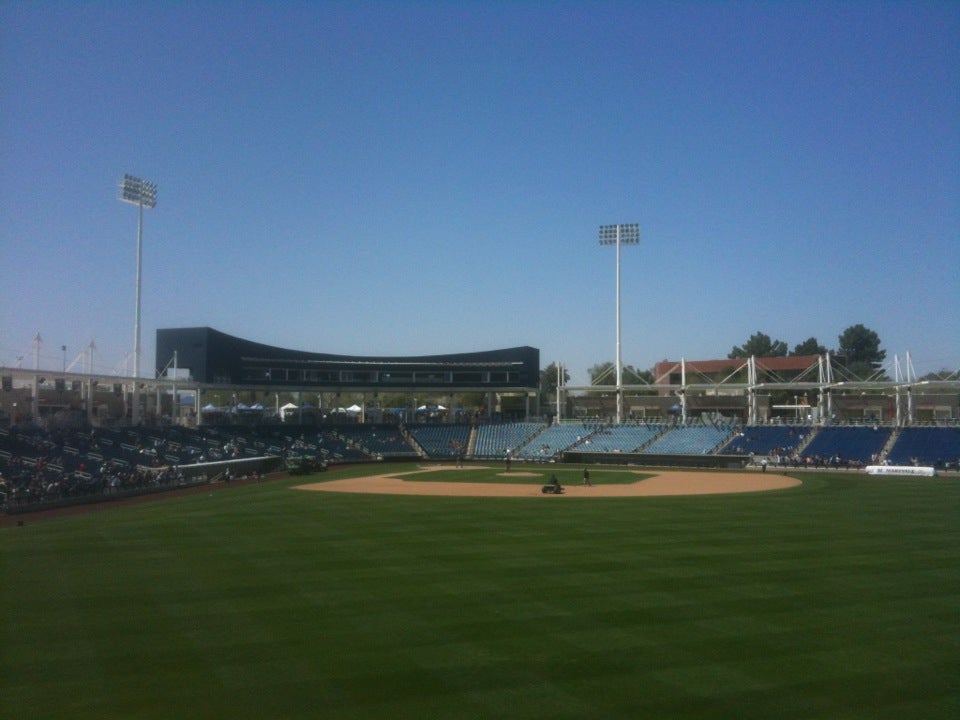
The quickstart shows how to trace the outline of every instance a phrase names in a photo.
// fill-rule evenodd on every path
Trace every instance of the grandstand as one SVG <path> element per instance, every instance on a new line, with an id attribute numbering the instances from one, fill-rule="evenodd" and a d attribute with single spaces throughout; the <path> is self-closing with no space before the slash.
<path id="1" fill-rule="evenodd" d="M 513 455 L 519 459 L 541 461 L 555 459 L 565 450 L 575 446 L 583 442 L 596 430 L 596 426 L 582 423 L 550 425 L 526 444 L 514 450 Z"/>
<path id="2" fill-rule="evenodd" d="M 437 424 L 405 428 L 397 425 L 271 426 L 110 428 L 52 432 L 33 425 L 0 429 L 0 503 L 8 512 L 132 493 L 139 493 L 281 468 L 288 458 L 310 458 L 320 465 L 409 459 L 449 461 L 460 456 L 475 460 L 512 458 L 519 462 L 561 462 L 570 450 L 584 462 L 616 462 L 673 464 L 668 458 L 741 458 L 740 464 L 769 457 L 777 463 L 798 468 L 850 468 L 876 463 L 934 466 L 942 471 L 960 471 L 960 426 L 915 426 L 896 429 L 888 426 L 735 426 L 719 424 L 636 424 L 614 425 L 576 422 L 555 424 L 513 422 L 475 425 Z"/>
<path id="3" fill-rule="evenodd" d="M 956 468 L 960 462 L 960 427 L 955 426 L 949 427 L 915 426 L 902 428 L 885 458 L 893 465 L 924 465 L 943 469 L 948 468 Z"/>
<path id="4" fill-rule="evenodd" d="M 474 449 L 471 457 L 479 459 L 504 459 L 508 454 L 515 455 L 518 448 L 524 447 L 546 427 L 543 423 L 522 422 L 510 423 L 485 424 L 478 427 L 476 431 Z"/>
<path id="5" fill-rule="evenodd" d="M 710 453 L 717 449 L 731 436 L 735 429 L 731 426 L 701 425 L 682 425 L 673 428 L 656 439 L 640 452 L 643 454 L 694 455 L 702 455 Z"/>
<path id="6" fill-rule="evenodd" d="M 441 458 L 445 457 L 454 458 L 466 456 L 471 434 L 471 426 L 462 424 L 434 424 L 428 425 L 413 426 L 408 428 L 410 435 L 425 456 L 433 458 Z"/>
<path id="7" fill-rule="evenodd" d="M 746 427 L 734 434 L 722 449 L 721 453 L 741 455 L 792 455 L 802 443 L 806 441 L 813 429 L 807 426 L 777 425 L 761 426 Z"/>
<path id="8" fill-rule="evenodd" d="M 839 426 L 821 428 L 803 450 L 804 455 L 835 466 L 846 466 L 852 463 L 859 464 L 877 463 L 882 459 L 881 453 L 891 436 L 892 429 L 888 427 L 872 426 Z"/>
<path id="9" fill-rule="evenodd" d="M 417 451 L 404 437 L 397 426 L 387 425 L 364 425 L 352 424 L 335 429 L 330 432 L 330 436 L 345 441 L 347 448 L 361 455 L 354 454 L 353 459 L 391 459 L 414 458 L 418 457 Z"/>
<path id="10" fill-rule="evenodd" d="M 630 423 L 621 425 L 606 425 L 599 428 L 578 448 L 582 452 L 620 452 L 629 453 L 637 451 L 651 442 L 657 437 L 667 430 L 667 426 L 658 424 L 637 424 Z"/>

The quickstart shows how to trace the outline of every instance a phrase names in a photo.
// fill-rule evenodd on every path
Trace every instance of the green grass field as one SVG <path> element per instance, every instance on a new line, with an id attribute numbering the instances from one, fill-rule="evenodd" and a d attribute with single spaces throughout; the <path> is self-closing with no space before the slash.
<path id="1" fill-rule="evenodd" d="M 8 718 L 606 718 L 958 718 L 960 705 L 960 480 L 869 477 L 852 474 L 803 476 L 803 487 L 768 493 L 700 497 L 590 499 L 406 497 L 289 491 L 310 478 L 292 478 L 76 516 L 0 529 L 0 716 Z M 371 471 L 354 467 L 315 477 L 323 480 Z M 579 468 L 571 468 L 561 482 L 579 482 Z M 594 483 L 615 480 L 597 469 Z"/>

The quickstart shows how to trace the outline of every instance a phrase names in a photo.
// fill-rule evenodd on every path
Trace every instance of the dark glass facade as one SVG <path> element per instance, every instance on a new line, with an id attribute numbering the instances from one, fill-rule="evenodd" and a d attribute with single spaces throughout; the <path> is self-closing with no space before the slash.
<path id="1" fill-rule="evenodd" d="M 472 391 L 482 390 L 503 391 L 535 390 L 539 383 L 539 350 L 528 346 L 470 353 L 406 357 L 361 357 L 299 351 L 265 345 L 229 335 L 207 327 L 156 330 L 156 368 L 173 367 L 173 359 L 176 352 L 176 368 L 189 369 L 192 379 L 201 383 L 265 388 L 276 387 L 398 391 L 414 389 Z"/>

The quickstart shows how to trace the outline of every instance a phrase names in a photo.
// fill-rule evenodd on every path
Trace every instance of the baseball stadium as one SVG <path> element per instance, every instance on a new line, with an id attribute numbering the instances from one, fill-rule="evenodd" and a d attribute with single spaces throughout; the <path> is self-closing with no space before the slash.
<path id="1" fill-rule="evenodd" d="M 955 668 L 960 639 L 955 605 L 960 593 L 959 396 L 955 380 L 850 380 L 840 358 L 825 356 L 661 363 L 649 385 L 543 386 L 538 349 L 523 347 L 442 356 L 358 357 L 289 350 L 194 327 L 157 330 L 155 379 L 3 369 L 2 486 L 3 626 L 2 707 L 10 717 L 531 718 L 671 718 L 956 717 L 960 694 Z"/>
<path id="2" fill-rule="evenodd" d="M 1 2 L 0 249 L 0 720 L 960 720 L 960 133 L 960 2 L 335 2 Z"/>

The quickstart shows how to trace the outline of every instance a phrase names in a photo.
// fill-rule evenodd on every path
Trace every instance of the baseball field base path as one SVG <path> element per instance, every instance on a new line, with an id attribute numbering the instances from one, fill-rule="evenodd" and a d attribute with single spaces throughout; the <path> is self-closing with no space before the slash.
<path id="1" fill-rule="evenodd" d="M 406 495 L 482 497 L 568 497 L 573 498 L 671 496 L 756 492 L 783 489 L 801 485 L 801 480 L 773 473 L 734 473 L 667 471 L 658 472 L 653 476 L 627 484 L 565 485 L 563 495 L 543 495 L 540 483 L 441 482 L 406 480 L 405 476 L 440 470 L 468 473 L 490 467 L 474 466 L 459 468 L 441 465 L 421 467 L 417 470 L 368 476 L 301 485 L 294 488 L 309 491 Z M 500 478 L 538 478 L 546 482 L 549 472 L 498 472 Z M 636 470 L 636 474 L 649 475 L 646 471 Z"/>

